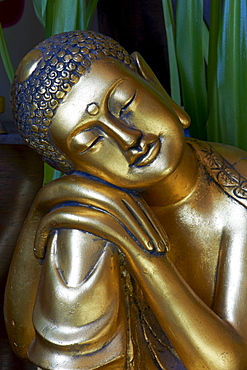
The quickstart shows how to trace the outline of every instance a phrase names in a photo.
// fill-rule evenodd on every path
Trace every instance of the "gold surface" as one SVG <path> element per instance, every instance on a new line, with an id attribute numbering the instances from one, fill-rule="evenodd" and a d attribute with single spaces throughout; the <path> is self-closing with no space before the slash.
<path id="1" fill-rule="evenodd" d="M 16 76 L 17 76 L 19 82 L 23 83 L 32 73 L 36 68 L 38 64 L 42 57 L 42 54 L 40 50 L 35 49 L 35 50 L 30 51 L 22 60 L 16 72 Z"/>
<path id="2" fill-rule="evenodd" d="M 50 148 L 41 148 L 40 129 L 32 131 L 22 128 L 23 134 L 34 148 L 49 162 L 53 158 L 55 168 L 63 164 L 68 174 L 42 188 L 32 207 L 20 237 L 12 263 L 6 288 L 5 309 L 6 325 L 12 347 L 20 357 L 28 357 L 42 369 L 136 369 L 243 370 L 247 368 L 247 329 L 246 312 L 247 286 L 247 250 L 246 229 L 247 223 L 246 152 L 219 144 L 206 143 L 183 137 L 183 128 L 189 126 L 189 119 L 184 111 L 173 103 L 146 63 L 137 53 L 132 54 L 130 62 L 124 63 L 115 55 L 97 54 L 90 66 L 63 96 L 53 113 L 42 138 L 49 141 Z M 73 58 L 81 58 L 82 50 L 68 38 L 65 44 L 74 51 Z M 22 125 L 17 105 L 15 109 L 19 129 Z M 82 40 L 86 33 L 76 36 Z M 31 112 L 29 122 L 34 123 Z"/>

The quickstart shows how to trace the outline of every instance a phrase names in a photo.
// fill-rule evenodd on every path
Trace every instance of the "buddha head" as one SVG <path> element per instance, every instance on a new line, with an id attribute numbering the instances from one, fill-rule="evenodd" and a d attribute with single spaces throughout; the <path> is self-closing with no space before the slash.
<path id="1" fill-rule="evenodd" d="M 149 67 L 138 53 L 128 54 L 116 41 L 97 33 L 89 31 L 73 31 L 53 36 L 41 43 L 23 58 L 17 70 L 12 89 L 12 103 L 15 121 L 20 132 L 27 144 L 39 153 L 48 164 L 68 174 L 77 171 L 88 173 L 119 186 L 130 188 L 147 188 L 175 169 L 182 154 L 184 142 L 183 129 L 189 125 L 189 119 L 185 112 L 172 101 L 163 89 Z"/>

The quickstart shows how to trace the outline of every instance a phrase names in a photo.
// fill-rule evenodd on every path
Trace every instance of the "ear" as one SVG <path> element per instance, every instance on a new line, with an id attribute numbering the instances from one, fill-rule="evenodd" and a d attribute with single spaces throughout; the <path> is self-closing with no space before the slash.
<path id="1" fill-rule="evenodd" d="M 131 54 L 131 56 L 134 61 L 136 65 L 138 74 L 142 77 L 158 92 L 162 95 L 174 111 L 178 117 L 183 127 L 183 128 L 187 128 L 190 124 L 190 119 L 186 112 L 178 105 L 172 100 L 163 87 L 156 76 L 151 69 L 144 59 L 138 52 L 135 52 Z"/>

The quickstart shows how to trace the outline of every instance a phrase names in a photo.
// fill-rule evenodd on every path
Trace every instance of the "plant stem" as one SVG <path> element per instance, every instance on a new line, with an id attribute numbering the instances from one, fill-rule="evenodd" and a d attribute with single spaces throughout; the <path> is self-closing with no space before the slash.
<path id="1" fill-rule="evenodd" d="M 8 51 L 5 40 L 1 24 L 0 22 L 0 55 L 2 59 L 5 70 L 7 74 L 8 78 L 10 82 L 11 83 L 14 77 L 14 72 L 13 68 Z"/>
<path id="2" fill-rule="evenodd" d="M 175 44 L 175 35 L 174 22 L 173 11 L 172 7 L 171 0 L 162 0 L 163 9 L 165 24 L 166 33 L 168 46 L 168 51 L 169 65 L 170 75 L 171 95 L 172 99 L 178 104 L 181 105 L 181 96 L 179 76 L 177 61 L 176 51 Z"/>
<path id="3" fill-rule="evenodd" d="M 176 46 L 178 62 L 182 91 L 183 102 L 185 109 L 191 117 L 191 123 L 190 131 L 191 135 L 197 138 L 205 140 L 206 136 L 207 108 L 207 97 L 206 82 L 205 63 L 202 44 L 203 42 L 203 0 L 177 0 L 177 7 L 176 11 L 177 15 L 176 24 Z"/>

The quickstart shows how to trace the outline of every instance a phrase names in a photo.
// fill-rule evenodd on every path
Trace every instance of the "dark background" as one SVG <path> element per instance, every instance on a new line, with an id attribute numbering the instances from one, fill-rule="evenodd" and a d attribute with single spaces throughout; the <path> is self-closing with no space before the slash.
<path id="1" fill-rule="evenodd" d="M 153 70 L 162 84 L 169 94 L 170 90 L 169 67 L 167 49 L 167 42 L 165 34 L 165 30 L 162 0 L 119 0 L 115 1 L 109 0 L 99 0 L 98 5 L 98 22 L 99 32 L 107 35 L 118 41 L 129 53 L 137 51 L 141 54 Z M 204 0 L 204 18 L 209 23 L 209 18 L 210 0 Z M 174 11 L 176 6 L 176 0 L 172 0 Z"/>

